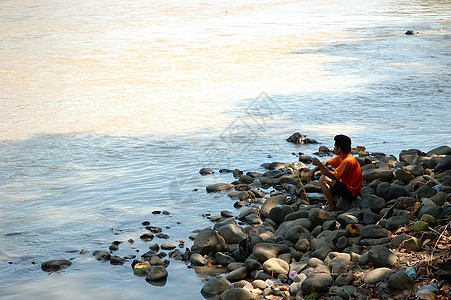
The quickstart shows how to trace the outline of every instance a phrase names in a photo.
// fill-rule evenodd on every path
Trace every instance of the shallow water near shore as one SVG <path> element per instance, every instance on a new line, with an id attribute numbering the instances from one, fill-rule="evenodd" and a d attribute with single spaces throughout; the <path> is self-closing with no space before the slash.
<path id="1" fill-rule="evenodd" d="M 121 267 L 99 262 L 89 254 L 78 254 L 81 249 L 106 250 L 113 240 L 124 241 L 116 255 L 143 254 L 150 244 L 184 240 L 189 248 L 191 231 L 213 225 L 202 214 L 218 215 L 224 209 L 234 211 L 233 201 L 224 194 L 206 194 L 207 184 L 233 181 L 232 175 L 218 173 L 223 168 L 262 172 L 261 163 L 287 160 L 278 143 L 292 162 L 297 159 L 293 153 L 313 154 L 319 145 L 295 146 L 284 141 L 294 132 L 300 132 L 332 148 L 334 134 L 348 134 L 356 145 L 366 146 L 368 151 L 397 155 L 402 149 L 417 148 L 426 151 L 451 143 L 450 58 L 450 26 L 451 4 L 447 1 L 282 1 L 265 1 L 250 5 L 240 1 L 180 2 L 167 0 L 163 3 L 104 1 L 76 3 L 50 1 L 7 1 L 0 4 L 0 271 L 0 299 L 135 299 L 140 298 L 201 299 L 202 278 L 181 262 L 171 260 L 168 280 L 164 286 L 154 286 L 133 274 L 129 261 Z M 138 238 L 144 231 L 143 220 L 161 228 L 170 238 L 144 243 Z M 48 274 L 40 270 L 41 261 L 72 258 L 73 265 L 59 273 Z M 213 168 L 215 174 L 202 177 L 198 172 L 201 167 Z M 151 214 L 155 210 L 167 210 L 171 215 Z M 409 28 L 420 33 L 412 36 L 403 35 Z M 132 245 L 126 242 L 131 238 L 136 242 Z"/>

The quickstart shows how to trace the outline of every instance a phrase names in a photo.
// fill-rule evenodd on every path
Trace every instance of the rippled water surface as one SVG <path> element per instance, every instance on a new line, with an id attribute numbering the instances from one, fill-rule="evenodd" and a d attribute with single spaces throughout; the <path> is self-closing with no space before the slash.
<path id="1" fill-rule="evenodd" d="M 190 246 L 189 236 L 193 230 L 212 225 L 202 214 L 218 215 L 221 210 L 233 210 L 233 201 L 223 194 L 206 194 L 205 186 L 212 183 L 233 181 L 232 175 L 217 172 L 223 168 L 262 171 L 260 163 L 288 160 L 271 138 L 281 146 L 290 159 L 297 159 L 292 153 L 314 153 L 317 145 L 297 146 L 286 143 L 285 138 L 298 131 L 330 147 L 334 134 L 343 133 L 351 136 L 354 145 L 365 145 L 368 150 L 397 155 L 402 149 L 419 148 L 425 151 L 451 142 L 450 59 L 451 2 L 447 1 L 260 1 L 253 3 L 238 1 L 21 1 L 0 2 L 0 299 L 135 299 L 140 298 L 199 299 L 203 279 L 181 262 L 171 260 L 168 280 L 163 287 L 150 285 L 143 279 L 134 276 L 129 263 L 119 266 L 98 262 L 89 254 L 78 254 L 83 247 L 91 251 L 107 249 L 112 241 L 135 239 L 135 244 L 123 243 L 116 255 L 142 254 L 149 246 L 138 238 L 146 231 L 140 223 L 147 220 L 170 236 L 169 240 L 155 239 L 152 243 L 185 241 Z M 48 274 L 40 270 L 41 261 L 58 258 L 73 259 L 73 265 L 63 272 Z M 215 175 L 201 177 L 197 171 L 204 166 L 214 169 Z M 171 215 L 153 215 L 154 210 L 168 210 Z M 403 35 L 407 29 L 420 33 L 412 36 Z"/>

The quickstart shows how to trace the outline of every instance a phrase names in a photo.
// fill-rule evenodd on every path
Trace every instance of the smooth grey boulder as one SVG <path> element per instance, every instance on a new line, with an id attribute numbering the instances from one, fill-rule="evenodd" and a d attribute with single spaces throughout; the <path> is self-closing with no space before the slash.
<path id="1" fill-rule="evenodd" d="M 334 215 L 327 211 L 320 208 L 313 208 L 309 210 L 309 219 L 316 225 L 321 225 L 326 221 L 332 220 L 334 219 Z"/>
<path id="2" fill-rule="evenodd" d="M 279 254 L 284 253 L 290 252 L 290 247 L 284 244 L 261 243 L 260 243 L 256 245 L 255 245 L 253 249 L 253 253 L 256 258 L 261 262 L 265 262 L 267 260 L 271 258 L 277 257 Z"/>
<path id="3" fill-rule="evenodd" d="M 149 281 L 155 281 L 164 279 L 168 277 L 168 273 L 165 267 L 163 266 L 157 265 L 159 266 L 150 266 L 146 272 L 146 280 Z"/>
<path id="4" fill-rule="evenodd" d="M 451 169 L 451 155 L 446 155 L 446 156 L 442 158 L 436 166 L 433 171 L 437 174 L 438 173 L 446 171 Z"/>
<path id="5" fill-rule="evenodd" d="M 242 280 L 246 278 L 247 274 L 247 270 L 245 266 L 244 267 L 240 267 L 237 269 L 230 272 L 226 275 L 226 279 L 230 282 L 234 282 Z"/>
<path id="6" fill-rule="evenodd" d="M 301 289 L 304 295 L 309 295 L 314 292 L 321 293 L 319 294 L 324 293 L 328 291 L 330 286 L 333 284 L 333 280 L 331 276 L 331 275 L 324 273 L 320 273 L 318 274 L 314 274 L 308 275 L 306 279 L 302 282 L 301 287 Z"/>
<path id="7" fill-rule="evenodd" d="M 260 212 L 261 216 L 267 218 L 269 217 L 269 213 L 272 208 L 278 205 L 282 205 L 286 204 L 286 196 L 285 194 L 281 194 L 279 195 L 273 196 L 269 198 L 265 201 L 261 207 Z"/>
<path id="8" fill-rule="evenodd" d="M 215 184 L 207 185 L 206 190 L 208 193 L 217 192 L 227 191 L 233 189 L 235 185 L 231 184 L 222 183 L 219 183 Z"/>
<path id="9" fill-rule="evenodd" d="M 209 228 L 206 228 L 197 235 L 194 240 L 194 244 L 191 249 L 192 251 L 197 252 L 203 255 L 211 253 L 221 252 L 225 252 L 228 248 L 225 241 L 223 237 L 221 236 L 215 231 Z"/>
<path id="10" fill-rule="evenodd" d="M 208 280 L 204 285 L 201 290 L 201 294 L 205 297 L 213 297 L 221 295 L 224 291 L 228 290 L 231 286 L 231 284 L 226 278 L 221 276 L 216 276 L 218 277 L 213 277 Z"/>
<path id="11" fill-rule="evenodd" d="M 220 297 L 220 300 L 255 300 L 257 299 L 255 295 L 250 292 L 249 290 L 241 288 L 232 288 L 223 292 Z"/>
<path id="12" fill-rule="evenodd" d="M 390 170 L 379 169 L 376 169 L 372 170 L 367 170 L 363 172 L 362 171 L 363 179 L 367 182 L 371 182 L 376 179 L 380 179 L 380 180 L 388 182 L 392 182 L 394 178 L 394 173 Z"/>
<path id="13" fill-rule="evenodd" d="M 368 253 L 368 260 L 376 267 L 385 267 L 392 268 L 396 266 L 398 261 L 398 260 L 397 256 L 384 246 L 379 245 L 377 246 L 373 246 Z"/>
<path id="14" fill-rule="evenodd" d="M 360 234 L 362 238 L 380 238 L 387 237 L 392 233 L 388 230 L 383 228 L 381 225 L 371 224 L 372 225 L 368 225 L 361 227 Z"/>
<path id="15" fill-rule="evenodd" d="M 243 231 L 241 227 L 235 224 L 228 224 L 223 226 L 218 229 L 218 234 L 223 237 L 226 243 L 229 244 L 236 244 L 247 237 L 245 233 Z"/>
<path id="16" fill-rule="evenodd" d="M 277 224 L 280 224 L 285 221 L 285 217 L 291 213 L 295 212 L 294 211 L 292 207 L 288 205 L 280 205 L 280 204 L 273 207 L 269 212 L 269 216 L 267 216 Z"/>
<path id="17" fill-rule="evenodd" d="M 385 267 L 380 267 L 382 268 L 377 268 L 365 274 L 364 278 L 363 279 L 364 283 L 369 284 L 375 283 L 381 281 L 383 281 L 389 278 L 394 272 L 392 269 Z"/>
<path id="18" fill-rule="evenodd" d="M 362 198 L 360 202 L 360 207 L 366 209 L 364 208 L 369 208 L 373 212 L 377 213 L 383 208 L 387 205 L 384 199 L 378 196 L 370 194 L 365 194 L 367 195 L 362 195 Z"/>
<path id="19" fill-rule="evenodd" d="M 451 148 L 449 146 L 445 145 L 433 149 L 426 153 L 426 156 L 439 155 L 451 155 Z"/>
<path id="20" fill-rule="evenodd" d="M 289 264 L 285 261 L 281 259 L 277 258 L 270 258 L 263 263 L 263 268 L 265 272 L 272 274 L 284 274 L 284 275 L 288 274 L 289 268 Z"/>

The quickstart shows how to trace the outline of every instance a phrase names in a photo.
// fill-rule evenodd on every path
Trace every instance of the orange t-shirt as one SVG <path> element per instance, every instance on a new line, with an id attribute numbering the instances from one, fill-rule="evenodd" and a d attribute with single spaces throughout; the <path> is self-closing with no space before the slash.
<path id="1" fill-rule="evenodd" d="M 358 162 L 352 154 L 348 154 L 345 159 L 342 160 L 339 155 L 326 162 L 336 169 L 333 173 L 337 180 L 338 180 L 345 184 L 348 189 L 354 197 L 358 196 L 362 187 L 363 180 L 362 173 L 360 166 Z"/>

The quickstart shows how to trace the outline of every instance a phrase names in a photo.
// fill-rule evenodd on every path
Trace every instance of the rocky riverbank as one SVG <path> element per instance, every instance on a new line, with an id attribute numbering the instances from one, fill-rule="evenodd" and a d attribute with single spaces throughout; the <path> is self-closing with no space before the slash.
<path id="1" fill-rule="evenodd" d="M 230 183 L 220 183 L 207 186 L 206 191 L 210 193 L 227 193 L 229 197 L 236 200 L 230 211 L 220 211 L 217 216 L 206 215 L 214 225 L 194 232 L 192 248 L 186 248 L 182 240 L 177 246 L 170 243 L 153 244 L 137 258 L 137 253 L 123 257 L 112 255 L 124 241 L 113 241 L 107 250 L 92 252 L 96 259 L 114 264 L 131 264 L 134 273 L 154 285 L 164 285 L 168 274 L 166 269 L 171 260 L 182 260 L 207 279 L 200 293 L 207 299 L 384 299 L 447 299 L 450 295 L 451 261 L 449 257 L 451 241 L 450 227 L 451 205 L 451 148 L 444 146 L 425 153 L 416 149 L 403 151 L 396 157 L 378 153 L 369 154 L 362 146 L 354 150 L 363 172 L 364 186 L 358 199 L 351 203 L 341 198 L 337 205 L 339 212 L 324 211 L 324 199 L 317 179 L 308 185 L 306 182 L 311 156 L 300 154 L 294 164 L 275 162 L 264 164 L 265 172 L 244 172 L 240 170 L 220 170 L 221 173 L 231 172 L 236 180 Z M 169 239 L 162 229 L 145 220 L 142 224 L 146 232 L 140 236 L 141 241 L 150 242 L 155 238 Z M 71 266 L 71 260 L 53 260 L 42 263 L 42 271 L 53 272 Z M 323 145 L 315 155 L 330 156 L 332 152 Z M 199 171 L 204 177 L 212 174 L 213 170 L 205 168 Z M 128 246 L 133 245 L 134 240 L 128 240 Z M 83 249 L 80 254 L 91 252 Z"/>
<path id="2" fill-rule="evenodd" d="M 201 291 L 204 298 L 237 299 L 416 299 L 446 299 L 450 296 L 449 283 L 451 279 L 449 251 L 450 242 L 451 148 L 444 146 L 425 153 L 416 149 L 401 152 L 398 158 L 380 153 L 370 154 L 362 148 L 354 149 L 361 166 L 365 183 L 358 199 L 352 203 L 340 198 L 338 205 L 339 212 L 328 212 L 323 209 L 324 202 L 318 182 L 306 184 L 304 180 L 309 168 L 304 164 L 311 161 L 310 156 L 300 155 L 299 161 L 291 165 L 275 162 L 263 165 L 268 170 L 263 173 L 234 171 L 235 182 L 207 186 L 207 192 L 222 192 L 231 190 L 228 195 L 237 199 L 234 206 L 241 209 L 235 218 L 230 211 L 222 211 L 221 215 L 210 217 L 215 226 L 203 230 L 196 236 L 191 250 L 186 252 L 185 256 L 195 268 L 208 268 L 211 274 L 217 268 L 219 274 L 208 279 Z M 331 152 L 322 145 L 317 155 L 327 155 Z"/>

